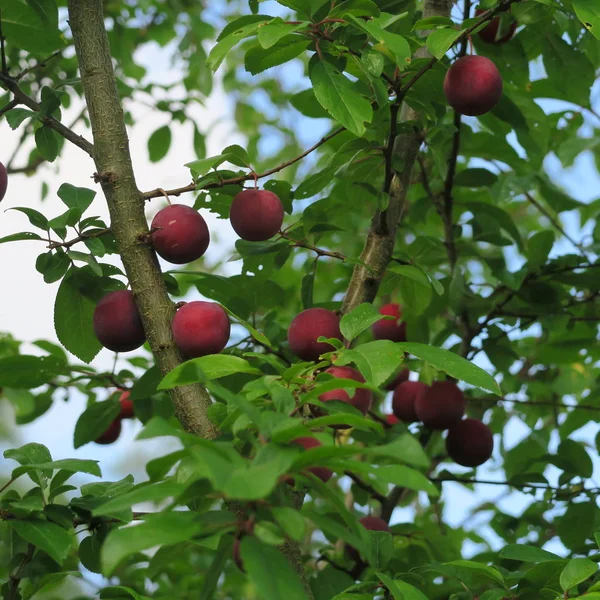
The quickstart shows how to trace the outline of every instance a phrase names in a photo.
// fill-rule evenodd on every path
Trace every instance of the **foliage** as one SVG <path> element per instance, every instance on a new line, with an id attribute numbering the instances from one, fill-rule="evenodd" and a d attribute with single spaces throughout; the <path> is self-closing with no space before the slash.
<path id="1" fill-rule="evenodd" d="M 63 597 L 56 586 L 87 571 L 107 577 L 99 598 L 228 598 L 362 600 L 373 598 L 456 600 L 600 598 L 597 545 L 600 541 L 592 459 L 598 448 L 573 438 L 598 412 L 599 229 L 594 220 L 599 200 L 583 203 L 561 188 L 547 165 L 553 156 L 567 169 L 586 152 L 600 165 L 591 93 L 600 64 L 600 14 L 593 0 L 482 1 L 483 16 L 460 15 L 423 17 L 424 0 L 291 0 L 212 3 L 103 1 L 125 121 L 133 124 L 132 102 L 143 101 L 169 121 L 148 134 L 148 160 L 159 164 L 171 148 L 173 123 L 187 124 L 194 138 L 184 157 L 194 183 L 172 191 L 194 207 L 226 219 L 233 196 L 254 181 L 279 195 L 288 214 L 282 234 L 267 242 L 236 241 L 232 258 L 240 273 L 227 277 L 201 259 L 190 266 L 166 269 L 162 278 L 173 300 L 202 296 L 223 305 L 236 325 L 225 352 L 186 361 L 164 375 L 150 353 L 126 357 L 115 372 L 97 371 L 92 362 L 101 347 L 91 326 L 94 307 L 103 294 L 127 286 L 125 271 L 106 261 L 122 249 L 107 223 L 87 210 L 99 190 L 63 184 L 57 192 L 66 209 L 57 216 L 18 206 L 31 227 L 6 234 L 0 242 L 46 242 L 34 266 L 47 283 L 60 282 L 53 315 L 59 345 L 39 340 L 35 356 L 8 335 L 0 339 L 0 387 L 20 426 L 42 417 L 68 390 L 86 395 L 89 404 L 73 432 L 75 448 L 94 441 L 117 415 L 119 390 L 128 389 L 143 427 L 138 439 L 173 437 L 180 448 L 146 464 L 147 482 L 102 480 L 97 460 L 53 459 L 49 448 L 35 442 L 4 452 L 16 465 L 0 499 L 3 599 Z M 88 150 L 84 140 L 61 131 L 62 112 L 75 106 L 79 112 L 70 129 L 89 121 L 64 0 L 0 0 L 5 68 L 0 75 L 2 116 L 30 153 L 26 165 L 7 164 L 12 190 L 18 188 L 18 173 L 37 174 L 46 190 L 47 163 L 61 160 L 65 140 Z M 465 390 L 469 416 L 485 419 L 496 436 L 492 480 L 524 496 L 527 508 L 518 517 L 489 502 L 474 511 L 488 531 L 445 523 L 444 500 L 454 485 L 473 492 L 478 476 L 447 461 L 442 434 L 414 425 L 385 423 L 384 387 L 405 366 L 427 384 L 450 375 Z M 393 253 L 380 282 L 377 303 L 400 302 L 408 341 L 373 340 L 370 329 L 378 313 L 368 302 L 351 307 L 340 322 L 347 344 L 340 343 L 318 363 L 299 362 L 289 350 L 285 332 L 296 314 L 315 305 L 339 311 L 352 274 L 369 260 L 362 252 L 373 216 L 387 213 L 392 177 L 407 167 L 395 162 L 394 141 L 416 136 L 418 149 Z M 502 74 L 505 92 L 494 110 L 476 119 L 461 119 L 448 108 L 441 86 L 450 61 L 466 51 L 469 36 L 476 52 L 492 59 Z M 225 144 L 219 155 L 206 157 L 204 128 L 194 121 L 193 110 L 220 84 L 232 102 L 242 145 Z M 207 414 L 220 433 L 215 441 L 192 435 L 175 417 L 168 390 L 200 382 L 214 399 Z M 321 371 L 332 364 L 357 366 L 367 382 L 344 381 L 343 389 L 368 388 L 376 398 L 372 413 L 364 416 L 347 405 L 319 403 L 319 395 L 341 386 Z M 184 75 L 177 84 L 148 83 L 138 56 L 156 43 Z M 484 44 L 476 35 L 481 26 L 507 9 L 520 25 L 516 36 L 505 45 Z M 368 532 L 357 520 L 368 512 L 391 519 L 391 532 Z M 306 451 L 288 442 L 314 434 L 323 445 Z M 67 483 L 75 472 L 100 478 L 79 488 Z M 517 421 L 529 431 L 515 446 L 507 434 Z M 307 468 L 328 467 L 335 476 L 325 484 Z M 232 561 L 232 546 L 238 538 L 245 574 Z M 413 110 L 415 121 L 397 120 L 402 104 Z M 10 485 L 26 475 L 31 484 L 25 492 Z M 354 547 L 363 558 L 355 564 L 343 544 Z M 409 522 L 400 522 L 395 507 L 408 508 Z M 290 548 L 301 551 L 302 560 L 289 565 Z M 139 503 L 154 503 L 153 512 L 134 512 Z M 546 99 L 560 100 L 559 111 L 549 111 Z M 160 190 L 145 191 L 145 200 L 163 196 Z M 322 407 L 315 419 L 308 405 Z"/>

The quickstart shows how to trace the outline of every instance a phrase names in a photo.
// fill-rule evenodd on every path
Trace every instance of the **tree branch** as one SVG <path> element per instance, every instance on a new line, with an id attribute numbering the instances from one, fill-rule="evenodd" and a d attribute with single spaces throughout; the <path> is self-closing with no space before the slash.
<path id="1" fill-rule="evenodd" d="M 148 233 L 148 226 L 144 212 L 144 202 L 135 182 L 123 113 L 112 63 L 112 58 L 104 23 L 101 0 L 68 0 L 69 17 L 94 139 L 93 156 L 111 216 L 111 229 L 116 239 L 121 257 L 139 309 L 147 338 L 161 373 L 166 374 L 183 362 L 172 337 L 171 324 L 175 309 L 168 295 L 156 256 L 148 244 L 140 241 L 139 236 Z M 208 393 L 200 385 L 188 385 L 172 389 L 171 394 L 177 416 L 186 430 L 210 439 L 216 437 L 216 429 L 207 416 L 207 408 L 212 403 Z"/>
<path id="2" fill-rule="evenodd" d="M 83 233 L 76 237 L 70 240 L 65 242 L 61 242 L 53 241 L 47 246 L 49 249 L 53 249 L 61 247 L 64 248 L 69 248 L 78 243 L 85 240 L 103 236 L 111 232 L 111 228 L 105 228 L 94 231 L 90 233 Z"/>
<path id="3" fill-rule="evenodd" d="M 273 168 L 258 174 L 253 172 L 240 176 L 222 180 L 217 182 L 210 183 L 199 189 L 204 190 L 219 188 L 229 185 L 235 185 L 251 180 L 255 181 L 272 175 L 301 160 L 328 141 L 344 131 L 344 128 L 339 128 L 322 138 L 312 146 L 299 155 Z M 197 191 L 197 187 L 195 183 L 170 190 L 166 190 L 159 188 L 143 193 L 142 197 L 146 200 L 167 195 L 176 197 L 184 193 Z"/>

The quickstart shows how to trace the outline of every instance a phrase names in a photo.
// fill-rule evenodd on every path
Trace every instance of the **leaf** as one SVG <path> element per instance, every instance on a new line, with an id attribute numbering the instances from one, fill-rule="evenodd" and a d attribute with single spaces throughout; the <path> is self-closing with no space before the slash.
<path id="1" fill-rule="evenodd" d="M 79 418 L 76 424 L 74 434 L 74 448 L 78 448 L 96 439 L 103 433 L 104 433 L 110 424 L 120 413 L 120 404 L 117 398 L 113 397 L 105 401 L 93 403 L 85 410 Z"/>
<path id="2" fill-rule="evenodd" d="M 402 348 L 397 344 L 388 340 L 379 340 L 360 345 L 353 349 L 340 351 L 335 364 L 343 365 L 352 362 L 356 363 L 358 369 L 369 383 L 378 388 L 382 384 L 394 374 L 404 359 Z"/>
<path id="3" fill-rule="evenodd" d="M 247 536 L 242 539 L 240 549 L 243 564 L 248 576 L 256 588 L 259 597 L 264 600 L 306 600 L 306 596 L 299 576 L 292 568 L 284 556 L 278 549 L 264 543 L 252 536 Z"/>
<path id="4" fill-rule="evenodd" d="M 500 551 L 499 556 L 504 558 L 526 562 L 545 562 L 560 559 L 560 556 L 537 547 L 519 544 L 509 544 Z"/>
<path id="5" fill-rule="evenodd" d="M 352 341 L 359 335 L 373 324 L 381 319 L 381 315 L 377 309 L 370 303 L 363 303 L 348 313 L 343 316 L 340 322 L 340 330 L 345 339 Z"/>
<path id="6" fill-rule="evenodd" d="M 286 23 L 280 18 L 276 18 L 269 22 L 262 24 L 258 30 L 258 40 L 262 48 L 267 49 L 272 47 L 281 39 L 294 32 L 307 27 L 310 22 L 303 22 L 295 24 Z"/>
<path id="7" fill-rule="evenodd" d="M 217 551 L 210 566 L 206 572 L 200 593 L 199 600 L 212 600 L 216 591 L 219 579 L 231 555 L 234 538 L 229 535 L 223 535 L 220 539 Z"/>
<path id="8" fill-rule="evenodd" d="M 52 459 L 50 452 L 46 446 L 38 443 L 29 443 L 19 448 L 6 450 L 4 453 L 5 458 L 17 461 L 23 467 L 19 467 L 13 471 L 12 477 L 16 478 L 24 473 L 17 471 L 25 466 L 36 463 L 42 463 L 50 462 Z M 29 471 L 29 476 L 31 480 L 42 488 L 45 488 L 51 475 L 51 471 L 45 470 L 33 469 L 33 471 Z"/>
<path id="9" fill-rule="evenodd" d="M 49 227 L 47 218 L 42 214 L 34 209 L 23 207 L 14 207 L 6 210 L 15 210 L 21 212 L 27 216 L 31 224 L 35 227 L 45 230 Z"/>
<path id="10" fill-rule="evenodd" d="M 66 349 L 81 360 L 87 363 L 91 362 L 102 347 L 95 335 L 93 327 L 93 314 L 96 306 L 96 302 L 84 294 L 74 279 L 76 271 L 71 269 L 63 279 L 57 293 L 54 309 L 54 324 L 57 337 Z"/>
<path id="11" fill-rule="evenodd" d="M 72 208 L 79 209 L 81 215 L 84 213 L 93 201 L 96 195 L 96 191 L 86 188 L 77 187 L 67 183 L 63 183 L 58 190 L 57 194 L 68 208 Z"/>
<path id="12" fill-rule="evenodd" d="M 288 507 L 283 506 L 281 507 L 272 507 L 271 512 L 285 533 L 293 539 L 300 541 L 303 539 L 306 531 L 306 524 L 304 518 L 300 512 Z"/>
<path id="13" fill-rule="evenodd" d="M 459 30 L 449 28 L 435 30 L 428 36 L 426 44 L 429 51 L 436 59 L 442 59 L 460 36 L 462 32 Z"/>
<path id="14" fill-rule="evenodd" d="M 19 476 L 32 470 L 61 470 L 72 473 L 78 472 L 85 473 L 101 477 L 101 471 L 97 461 L 88 459 L 60 459 L 62 460 L 43 462 L 35 462 L 19 467 L 13 471 L 13 477 L 17 472 Z"/>
<path id="15" fill-rule="evenodd" d="M 395 344 L 404 351 L 408 352 L 421 359 L 426 361 L 432 366 L 450 375 L 475 387 L 500 395 L 501 393 L 500 387 L 493 377 L 481 368 L 467 360 L 456 354 L 447 350 L 424 344 L 408 342 L 403 342 Z"/>
<path id="16" fill-rule="evenodd" d="M 310 41 L 294 36 L 290 36 L 279 41 L 272 47 L 265 49 L 258 45 L 252 48 L 246 53 L 244 61 L 245 67 L 247 71 L 254 75 L 276 66 L 283 64 L 297 57 L 305 51 L 310 46 Z"/>
<path id="17" fill-rule="evenodd" d="M 498 179 L 497 175 L 486 169 L 482 168 L 468 168 L 457 173 L 454 181 L 454 185 L 459 186 L 475 188 L 478 187 L 488 187 L 493 185 Z"/>
<path id="18" fill-rule="evenodd" d="M 503 576 L 498 569 L 474 561 L 464 560 L 454 560 L 456 561 L 447 562 L 441 565 L 439 569 L 440 571 L 456 577 L 462 580 L 463 577 L 468 577 L 473 575 L 477 575 L 494 582 L 505 588 L 505 581 Z"/>
<path id="19" fill-rule="evenodd" d="M 374 473 L 377 480 L 418 491 L 424 491 L 429 495 L 433 497 L 438 497 L 440 493 L 437 487 L 424 475 L 418 471 L 402 465 L 389 465 L 377 468 Z"/>
<path id="20" fill-rule="evenodd" d="M 238 43 L 245 38 L 255 34 L 259 30 L 260 21 L 248 23 L 234 29 L 229 30 L 225 36 L 220 38 L 218 42 L 211 50 L 206 61 L 208 68 L 215 72 L 226 56 L 233 48 Z M 267 16 L 266 21 L 271 20 Z M 226 32 L 224 31 L 221 35 Z"/>
<path id="21" fill-rule="evenodd" d="M 600 40 L 600 5 L 594 0 L 573 0 L 573 7 L 577 16 L 583 24 L 596 38 Z"/>
<path id="22" fill-rule="evenodd" d="M 47 126 L 43 126 L 35 132 L 35 141 L 38 150 L 44 159 L 50 162 L 54 161 L 58 155 L 59 151 L 59 144 L 56 132 L 48 127 Z"/>
<path id="23" fill-rule="evenodd" d="M 362 136 L 365 132 L 365 122 L 370 123 L 373 117 L 373 111 L 368 100 L 358 93 L 355 85 L 348 79 L 331 62 L 321 61 L 316 54 L 309 63 L 309 74 L 316 98 L 335 120 L 357 136 Z"/>
<path id="24" fill-rule="evenodd" d="M 385 586 L 391 593 L 394 600 L 405 600 L 405 597 L 400 588 L 396 584 L 392 578 L 378 571 L 376 574 L 377 577 Z"/>
<path id="25" fill-rule="evenodd" d="M 35 520 L 12 520 L 7 522 L 21 538 L 50 555 L 54 560 L 60 564 L 65 560 L 73 544 L 73 538 L 71 533 L 58 525 L 44 520 Z"/>
<path id="26" fill-rule="evenodd" d="M 132 589 L 128 587 L 122 586 L 112 586 L 103 588 L 100 592 L 99 598 L 102 600 L 109 599 L 120 600 L 124 600 L 123 595 L 127 594 L 128 598 L 135 600 L 151 600 L 151 598 L 145 595 L 141 595 Z"/>
<path id="27" fill-rule="evenodd" d="M 32 232 L 21 232 L 5 236 L 0 239 L 0 244 L 5 243 L 16 241 L 38 240 L 43 240 L 43 238 L 37 234 Z"/>
<path id="28" fill-rule="evenodd" d="M 23 389 L 32 389 L 38 387 L 47 383 L 63 372 L 65 365 L 63 361 L 53 356 L 37 356 L 22 355 L 18 356 L 11 356 L 0 359 L 0 387 L 7 387 Z"/>
<path id="29" fill-rule="evenodd" d="M 171 145 L 172 137 L 171 130 L 168 125 L 161 126 L 153 132 L 148 140 L 148 144 L 149 158 L 151 162 L 157 162 L 164 158 L 167 154 Z"/>
<path id="30" fill-rule="evenodd" d="M 178 386 L 199 382 L 216 379 L 239 373 L 261 374 L 261 371 L 251 366 L 247 360 L 233 355 L 215 354 L 189 360 L 179 365 L 163 378 L 158 387 L 161 390 L 174 388 Z"/>
<path id="31" fill-rule="evenodd" d="M 539 270 L 546 262 L 555 240 L 555 235 L 553 231 L 549 230 L 542 230 L 533 234 L 527 241 L 527 252 L 529 259 L 527 265 L 529 270 L 532 272 Z"/>
<path id="32" fill-rule="evenodd" d="M 36 113 L 28 109 L 20 108 L 16 107 L 18 108 L 14 108 L 5 114 L 6 121 L 12 130 L 17 129 L 22 123 L 25 119 L 35 117 Z"/>
<path id="33" fill-rule="evenodd" d="M 560 584 L 564 592 L 566 592 L 575 586 L 585 581 L 597 572 L 598 566 L 596 563 L 586 558 L 574 558 L 569 561 L 560 574 Z"/>

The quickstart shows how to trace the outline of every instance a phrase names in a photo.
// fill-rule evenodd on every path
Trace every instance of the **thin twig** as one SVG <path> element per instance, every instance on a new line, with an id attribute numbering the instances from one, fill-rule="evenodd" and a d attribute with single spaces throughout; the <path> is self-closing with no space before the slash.
<path id="1" fill-rule="evenodd" d="M 333 258 L 344 261 L 346 260 L 346 257 L 342 254 L 338 252 L 333 252 L 322 249 L 312 245 L 300 240 L 296 240 L 291 237 L 286 233 L 282 231 L 279 235 L 282 238 L 289 240 L 293 246 L 308 249 L 314 252 L 319 256 L 325 256 Z"/>
<path id="2" fill-rule="evenodd" d="M 344 471 L 345 475 L 349 477 L 357 486 L 367 492 L 371 497 L 379 502 L 383 505 L 387 499 L 384 495 L 378 492 L 374 487 L 369 484 L 365 482 L 353 473 L 349 471 Z"/>
<path id="3" fill-rule="evenodd" d="M 541 401 L 513 400 L 503 397 L 499 398 L 493 397 L 481 397 L 477 398 L 469 398 L 469 403 L 474 403 L 489 404 L 501 406 L 505 403 L 510 403 L 515 405 L 536 406 L 543 406 L 556 407 L 575 410 L 600 411 L 600 406 L 595 406 L 587 404 L 580 404 L 572 405 L 559 402 L 549 401 Z"/>
<path id="4" fill-rule="evenodd" d="M 28 544 L 28 549 L 21 562 L 14 572 L 9 575 L 8 592 L 6 596 L 6 600 L 17 600 L 21 598 L 21 595 L 18 590 L 21 579 L 20 574 L 22 570 L 33 558 L 35 547 L 33 544 Z"/>
<path id="5" fill-rule="evenodd" d="M 54 52 L 47 58 L 25 69 L 20 73 L 14 77 L 15 81 L 19 81 L 29 73 L 37 69 L 46 67 L 48 62 L 54 58 L 62 54 L 63 50 L 61 49 Z"/>
<path id="6" fill-rule="evenodd" d="M 61 242 L 53 241 L 47 246 L 49 249 L 53 249 L 61 247 L 64 248 L 69 248 L 78 243 L 87 239 L 97 238 L 107 234 L 111 232 L 110 228 L 105 228 L 94 231 L 90 233 L 83 233 L 76 237 L 70 240 L 65 242 Z"/>
<path id="7" fill-rule="evenodd" d="M 1 116 L 8 112 L 17 106 L 19 103 L 17 100 L 13 99 L 4 106 L 4 107 L 0 108 L 0 116 Z"/>
<path id="8" fill-rule="evenodd" d="M 236 185 L 251 180 L 257 180 L 274 174 L 292 165 L 301 160 L 318 148 L 345 130 L 344 128 L 339 128 L 321 139 L 312 146 L 299 155 L 294 158 L 284 162 L 277 166 L 264 172 L 259 174 L 252 172 L 245 175 L 239 176 L 210 183 L 199 189 L 203 190 L 221 188 L 228 185 Z M 146 200 L 158 197 L 163 196 L 165 192 L 170 196 L 178 196 L 184 193 L 193 192 L 197 189 L 196 184 L 194 183 L 182 187 L 169 190 L 159 188 L 146 192 L 142 193 L 142 197 Z"/>

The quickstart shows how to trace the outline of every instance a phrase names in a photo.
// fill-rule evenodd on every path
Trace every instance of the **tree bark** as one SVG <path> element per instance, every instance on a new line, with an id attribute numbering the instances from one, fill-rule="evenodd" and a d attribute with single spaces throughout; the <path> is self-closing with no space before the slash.
<path id="1" fill-rule="evenodd" d="M 115 236 L 128 279 L 139 310 L 149 344 L 161 373 L 166 374 L 182 362 L 172 337 L 171 324 L 175 309 L 166 289 L 156 255 L 147 242 L 140 241 L 149 230 L 144 211 L 144 200 L 136 185 L 123 113 L 112 63 L 112 57 L 105 28 L 101 0 L 68 0 L 69 19 L 91 124 L 94 143 L 93 157 L 110 213 L 112 230 Z M 205 389 L 198 385 L 189 385 L 176 388 L 170 392 L 177 416 L 186 430 L 206 438 L 214 438 L 217 431 L 206 415 L 211 400 Z"/>

